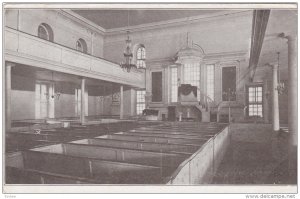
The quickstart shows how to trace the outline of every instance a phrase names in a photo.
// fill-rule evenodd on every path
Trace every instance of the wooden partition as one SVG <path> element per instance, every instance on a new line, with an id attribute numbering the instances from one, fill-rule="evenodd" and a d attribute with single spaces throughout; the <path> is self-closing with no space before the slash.
<path id="1" fill-rule="evenodd" d="M 114 135 L 100 136 L 99 138 L 103 137 L 104 138 L 114 139 L 132 141 L 149 142 L 162 143 L 181 144 L 189 144 L 202 145 L 208 139 L 191 139 L 175 138 L 165 137 L 161 137 L 155 136 L 157 137 L 145 136 L 138 136 L 122 134 L 112 134 Z"/>
<path id="2" fill-rule="evenodd" d="M 147 165 L 158 166 L 162 166 L 173 167 L 179 164 L 187 158 L 190 154 L 186 155 L 173 153 L 160 152 L 156 152 L 140 150 L 136 149 L 137 150 L 130 149 L 111 147 L 103 147 L 99 146 L 82 144 L 66 143 L 64 146 L 64 154 L 69 155 L 83 157 L 96 158 L 108 160 L 125 162 L 132 163 Z"/>
<path id="3" fill-rule="evenodd" d="M 225 127 L 221 132 L 207 142 L 196 152 L 182 163 L 170 177 L 166 182 L 166 184 L 210 184 L 217 169 L 226 151 L 230 141 L 230 135 L 229 137 L 228 127 Z"/>
<path id="4" fill-rule="evenodd" d="M 204 136 L 204 134 L 199 134 L 201 133 L 195 134 L 186 134 L 172 133 L 168 133 L 160 132 L 162 133 L 145 132 L 140 132 L 136 131 L 134 132 L 124 132 L 123 134 L 127 135 L 140 136 L 144 136 L 165 137 L 176 138 L 193 139 L 198 139 L 207 140 Z"/>
<path id="5" fill-rule="evenodd" d="M 196 151 L 199 147 L 198 145 L 186 144 L 174 144 L 162 143 L 146 142 L 130 141 L 111 139 L 99 138 L 96 138 L 92 139 L 86 139 L 77 141 L 73 141 L 72 143 L 76 143 L 87 144 L 103 146 L 112 147 L 118 147 L 130 149 L 147 150 L 151 151 L 164 152 L 188 153 L 192 153 Z"/>
<path id="6" fill-rule="evenodd" d="M 218 125 L 214 128 L 210 125 L 202 125 L 191 123 L 191 128 L 186 124 L 182 124 L 184 128 L 180 128 L 180 124 L 167 124 L 165 130 L 158 131 L 162 125 L 158 125 L 152 128 L 154 132 L 144 128 L 142 132 L 138 130 L 130 132 L 121 132 L 113 134 L 100 136 L 93 138 L 85 138 L 74 141 L 35 148 L 21 152 L 10 154 L 6 156 L 6 182 L 15 184 L 19 183 L 32 184 L 73 184 L 77 183 L 110 184 L 197 184 L 210 183 L 213 176 L 224 155 L 229 144 L 229 138 L 228 127 Z M 28 133 L 26 136 L 38 137 L 49 140 L 50 136 L 57 137 L 66 137 L 73 132 L 75 134 L 80 133 L 85 128 L 90 129 L 91 134 L 96 133 L 98 129 L 97 127 L 83 127 L 69 130 L 60 129 L 54 133 L 50 131 L 45 134 L 37 135 Z M 181 129 L 189 129 L 186 133 Z M 180 129 L 179 134 L 175 129 Z M 216 131 L 222 127 L 222 131 Z"/>
<path id="7" fill-rule="evenodd" d="M 78 157 L 67 155 L 44 152 L 34 151 L 26 151 L 24 154 L 24 168 L 39 171 L 56 174 L 61 174 L 74 177 L 85 178 L 93 179 L 100 183 L 118 183 L 122 182 L 131 183 L 141 183 L 141 180 L 146 179 L 145 176 L 149 176 L 150 183 L 159 183 L 161 180 L 161 170 L 159 167 L 127 163 L 114 161 L 108 161 L 91 158 Z M 136 176 L 141 179 L 139 181 Z"/>

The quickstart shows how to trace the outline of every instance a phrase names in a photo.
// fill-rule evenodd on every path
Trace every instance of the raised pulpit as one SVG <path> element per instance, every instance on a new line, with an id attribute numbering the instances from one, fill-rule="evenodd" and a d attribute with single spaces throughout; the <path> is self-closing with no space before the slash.
<path id="1" fill-rule="evenodd" d="M 181 84 L 178 88 L 178 96 L 181 103 L 182 104 L 198 103 L 197 102 L 197 86 L 193 86 L 189 84 Z"/>

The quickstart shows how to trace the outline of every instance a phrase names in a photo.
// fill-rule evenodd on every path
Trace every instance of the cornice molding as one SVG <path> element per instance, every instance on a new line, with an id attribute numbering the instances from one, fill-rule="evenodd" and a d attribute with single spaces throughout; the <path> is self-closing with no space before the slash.
<path id="1" fill-rule="evenodd" d="M 248 52 L 246 51 L 236 51 L 234 52 L 228 52 L 216 53 L 206 54 L 204 58 L 203 59 L 203 63 L 221 62 L 228 61 L 245 61 L 247 58 Z M 179 65 L 175 63 L 175 56 L 173 57 L 169 57 L 157 59 L 152 59 L 146 60 L 146 63 L 149 65 L 168 64 Z"/>
<path id="2" fill-rule="evenodd" d="M 104 36 L 104 35 L 106 31 L 105 29 L 89 20 L 81 16 L 69 9 L 62 9 L 58 11 L 58 12 L 64 16 L 76 22 L 88 27 L 89 28 L 95 31 Z"/>
<path id="3" fill-rule="evenodd" d="M 125 33 L 128 29 L 131 32 L 136 32 L 148 30 L 157 29 L 176 26 L 184 26 L 189 25 L 186 23 L 192 24 L 207 21 L 217 20 L 221 18 L 223 19 L 226 18 L 241 16 L 250 14 L 253 11 L 249 10 L 233 10 L 216 13 L 209 14 L 183 18 L 163 21 L 157 22 L 138 25 L 134 26 L 124 27 L 118 28 L 106 29 L 83 17 L 69 9 L 62 9 L 58 12 L 65 16 L 83 25 L 84 25 L 93 30 L 104 36 L 107 36 L 121 34 Z"/>
<path id="4" fill-rule="evenodd" d="M 128 30 L 131 32 L 136 32 L 155 29 L 170 27 L 177 26 L 186 26 L 190 24 L 190 25 L 196 23 L 208 21 L 219 20 L 220 18 L 224 19 L 225 18 L 235 17 L 239 16 L 248 15 L 252 13 L 252 10 L 240 10 L 236 11 L 229 10 L 231 11 L 223 11 L 223 12 L 204 15 L 195 16 L 191 17 L 180 18 L 180 19 L 169 20 L 158 22 L 143 24 L 134 26 L 124 27 L 118 28 L 106 29 L 106 35 L 115 35 L 123 33 L 127 31 Z"/>

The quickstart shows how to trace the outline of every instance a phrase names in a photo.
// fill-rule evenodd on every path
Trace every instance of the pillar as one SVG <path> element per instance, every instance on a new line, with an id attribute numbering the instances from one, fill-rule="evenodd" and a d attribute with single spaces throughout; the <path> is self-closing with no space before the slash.
<path id="1" fill-rule="evenodd" d="M 290 133 L 289 140 L 289 170 L 290 182 L 293 183 L 297 183 L 297 121 L 298 123 L 297 114 L 297 105 L 298 101 L 297 96 L 297 73 L 298 75 L 297 66 L 297 40 L 296 36 L 287 36 L 288 42 L 288 76 L 289 80 L 288 85 L 288 117 L 289 135 Z"/>
<path id="2" fill-rule="evenodd" d="M 82 125 L 85 123 L 85 89 L 86 79 L 82 78 L 81 81 L 81 110 L 80 117 L 80 121 Z"/>
<path id="3" fill-rule="evenodd" d="M 120 88 L 120 119 L 123 119 L 124 115 L 124 102 L 123 89 L 123 85 L 121 85 Z"/>
<path id="4" fill-rule="evenodd" d="M 275 131 L 279 131 L 280 127 L 279 122 L 279 102 L 277 86 L 278 86 L 278 65 L 276 64 L 275 63 L 272 67 L 273 72 L 273 76 L 272 81 L 273 79 L 272 90 L 273 96 L 272 100 L 273 100 L 272 106 L 273 114 L 273 122 L 272 120 L 273 130 Z"/>
<path id="5" fill-rule="evenodd" d="M 11 69 L 14 65 L 13 63 L 7 62 L 6 61 L 5 72 L 5 126 L 6 132 L 9 132 L 11 129 Z"/>
<path id="6" fill-rule="evenodd" d="M 291 144 L 297 146 L 297 121 L 298 123 L 297 114 L 297 101 L 298 103 L 297 96 L 297 73 L 298 75 L 297 66 L 297 40 L 295 36 L 289 36 L 287 37 L 288 41 L 288 76 L 289 80 L 288 85 L 288 115 L 289 131 L 292 135 Z"/>
<path id="7" fill-rule="evenodd" d="M 135 115 L 136 105 L 135 107 L 136 103 L 136 92 L 132 87 L 130 90 L 131 101 L 130 99 L 130 116 L 134 116 Z"/>

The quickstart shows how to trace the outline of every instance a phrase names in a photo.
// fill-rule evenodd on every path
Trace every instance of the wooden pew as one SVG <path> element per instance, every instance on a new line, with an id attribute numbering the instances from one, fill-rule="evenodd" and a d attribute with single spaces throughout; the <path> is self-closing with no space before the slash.
<path id="1" fill-rule="evenodd" d="M 198 145 L 186 144 L 174 144 L 162 143 L 146 142 L 130 141 L 113 139 L 99 138 L 96 138 L 92 139 L 87 139 L 75 141 L 71 142 L 73 143 L 77 143 L 95 145 L 111 147 L 118 147 L 130 149 L 136 149 L 153 151 L 160 152 L 166 152 L 187 153 L 192 153 L 196 151 L 199 147 Z"/>
<path id="2" fill-rule="evenodd" d="M 128 184 L 135 183 L 158 183 L 162 181 L 161 170 L 159 167 L 150 166 L 113 161 L 106 161 L 92 158 L 78 157 L 67 155 L 44 152 L 34 151 L 26 151 L 24 154 L 24 169 L 30 169 L 45 172 L 59 174 L 76 177 L 92 179 L 100 183 L 109 183 L 113 184 L 118 183 L 124 183 Z"/>
<path id="3" fill-rule="evenodd" d="M 112 139 L 125 140 L 133 141 L 148 142 L 162 143 L 181 144 L 191 144 L 200 145 L 200 146 L 206 142 L 208 140 L 206 139 L 193 139 L 175 138 L 168 137 L 150 136 L 138 136 L 123 134 L 111 134 L 113 135 L 101 136 L 99 137 Z M 96 138 L 98 138 L 97 136 Z"/>

